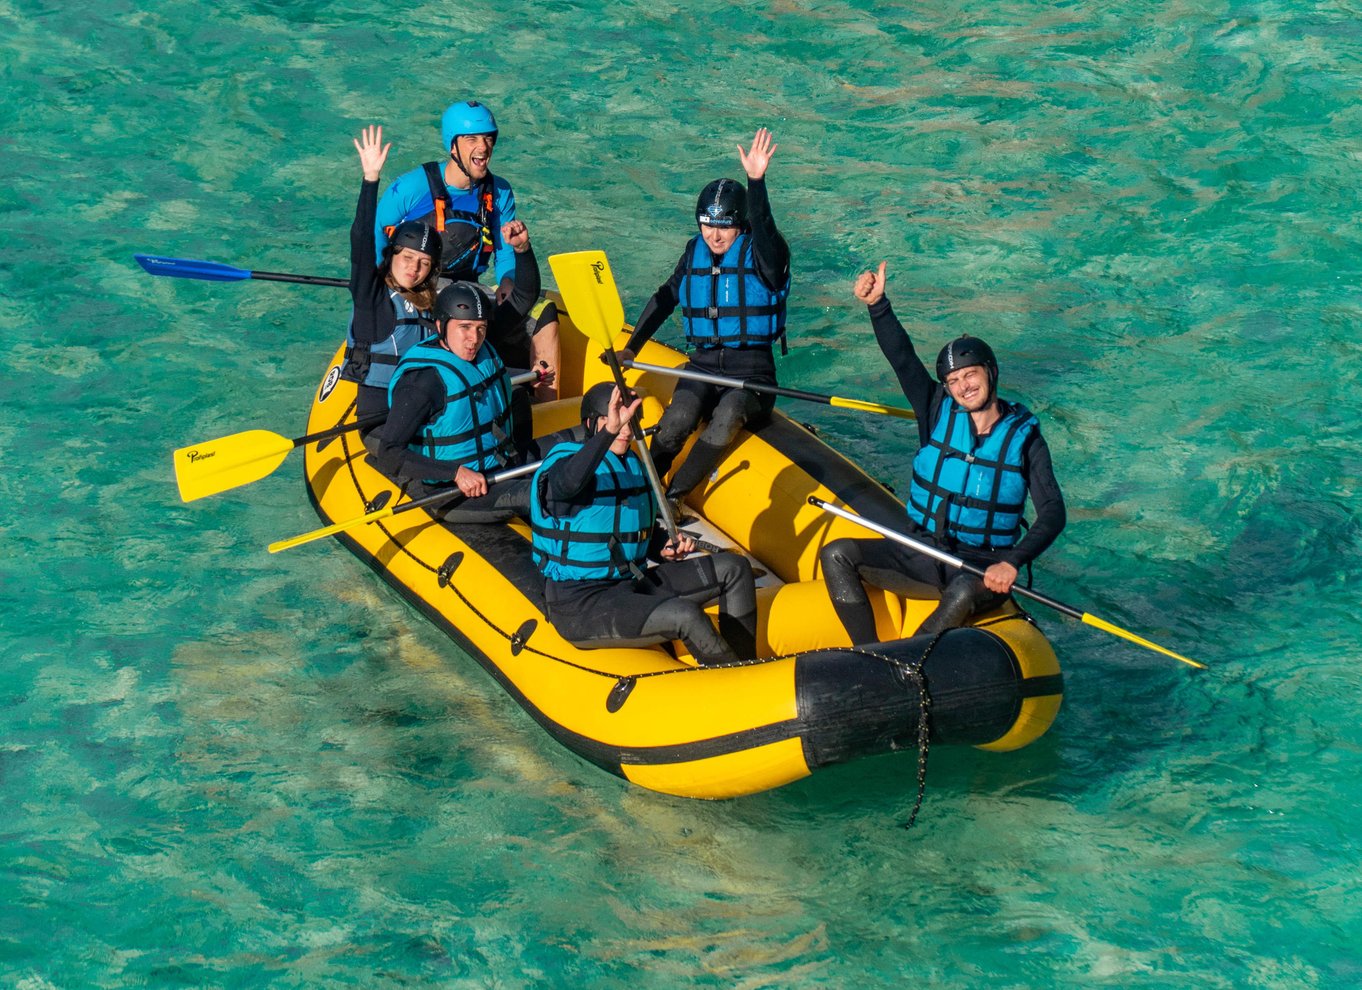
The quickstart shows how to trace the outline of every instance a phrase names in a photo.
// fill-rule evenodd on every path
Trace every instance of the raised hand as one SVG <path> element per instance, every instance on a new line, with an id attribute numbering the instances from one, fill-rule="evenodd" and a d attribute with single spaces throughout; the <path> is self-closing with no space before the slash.
<path id="1" fill-rule="evenodd" d="M 641 405 L 642 397 L 634 394 L 627 403 L 621 395 L 617 385 L 612 391 L 606 416 L 606 431 L 614 435 L 618 435 L 626 424 L 630 422 L 634 414 Z"/>
<path id="2" fill-rule="evenodd" d="M 885 293 L 886 271 L 886 262 L 881 262 L 876 273 L 868 271 L 858 276 L 854 285 L 853 290 L 855 297 L 867 305 L 873 305 L 882 299 Z"/>
<path id="3" fill-rule="evenodd" d="M 511 245 L 515 253 L 523 253 L 529 249 L 530 239 L 526 225 L 521 220 L 512 220 L 502 226 L 501 230 L 503 241 Z"/>
<path id="4" fill-rule="evenodd" d="M 382 126 L 369 125 L 361 134 L 360 138 L 353 141 L 359 154 L 364 181 L 377 181 L 391 147 L 391 143 L 384 145 L 382 141 Z"/>
<path id="5" fill-rule="evenodd" d="M 769 165 L 770 160 L 778 146 L 772 142 L 771 132 L 763 127 L 758 129 L 753 139 L 750 152 L 743 149 L 741 145 L 737 146 L 741 163 L 749 179 L 755 180 L 763 178 Z"/>

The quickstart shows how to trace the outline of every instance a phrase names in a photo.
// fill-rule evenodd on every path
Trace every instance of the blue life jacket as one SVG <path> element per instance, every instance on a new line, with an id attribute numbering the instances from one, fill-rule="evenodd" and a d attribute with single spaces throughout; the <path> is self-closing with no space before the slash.
<path id="1" fill-rule="evenodd" d="M 389 385 L 389 405 L 404 374 L 423 368 L 433 368 L 439 373 L 446 392 L 445 404 L 422 430 L 420 438 L 409 444 L 409 449 L 433 459 L 454 462 L 475 471 L 484 472 L 505 466 L 515 457 L 515 448 L 511 438 L 511 401 L 509 380 L 502 362 L 493 348 L 484 343 L 471 363 L 444 348 L 436 337 L 414 346 L 400 361 Z"/>
<path id="2" fill-rule="evenodd" d="M 453 195 L 444 180 L 442 163 L 429 162 L 422 165 L 429 187 L 430 199 L 422 198 L 400 222 L 415 220 L 425 222 L 439 232 L 442 240 L 441 270 L 444 275 L 471 273 L 478 276 L 488 269 L 493 253 L 491 222 L 494 210 L 494 180 L 490 171 L 479 183 Z"/>
<path id="3" fill-rule="evenodd" d="M 531 526 L 533 559 L 547 579 L 558 581 L 625 578 L 637 573 L 644 561 L 656 519 L 656 508 L 644 469 L 636 454 L 623 457 L 609 451 L 596 469 L 592 502 L 569 515 L 561 517 L 549 515 L 542 504 L 541 479 L 549 469 L 582 449 L 582 443 L 565 442 L 555 445 L 536 472 L 531 487 Z"/>
<path id="4" fill-rule="evenodd" d="M 700 348 L 771 346 L 784 335 L 786 302 L 790 286 L 789 276 L 781 289 L 773 292 L 760 278 L 754 266 L 750 235 L 742 232 L 721 259 L 716 259 L 701 235 L 696 235 L 687 246 L 689 265 L 678 289 L 687 343 Z"/>
<path id="5" fill-rule="evenodd" d="M 402 356 L 415 345 L 435 333 L 436 329 L 433 314 L 426 310 L 419 310 L 396 290 L 389 287 L 388 291 L 394 311 L 394 331 L 387 337 L 371 344 L 358 344 L 353 337 L 353 308 L 347 333 L 344 371 L 346 380 L 355 381 L 368 386 L 386 389 Z"/>
<path id="6" fill-rule="evenodd" d="M 943 398 L 928 441 L 914 458 L 907 514 L 915 523 L 938 537 L 962 545 L 987 549 L 1013 546 L 1019 538 L 1027 489 L 1023 471 L 1023 452 L 1027 439 L 1039 428 L 1038 419 L 1023 406 L 1007 404 L 999 421 L 981 441 L 975 437 L 970 415 L 948 395 Z"/>

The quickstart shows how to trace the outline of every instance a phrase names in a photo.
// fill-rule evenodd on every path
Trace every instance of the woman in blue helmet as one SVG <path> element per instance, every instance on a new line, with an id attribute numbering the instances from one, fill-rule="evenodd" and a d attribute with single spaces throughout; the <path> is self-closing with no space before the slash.
<path id="1" fill-rule="evenodd" d="M 497 145 L 497 123 L 490 110 L 474 99 L 451 105 L 440 119 L 440 134 L 444 144 L 445 163 L 429 162 L 398 177 L 382 196 L 374 220 L 374 243 L 380 255 L 400 223 L 417 219 L 436 228 L 444 245 L 440 276 L 442 281 L 475 282 L 495 261 L 497 282 L 496 301 L 505 304 L 515 288 L 516 255 L 501 229 L 516 218 L 515 195 L 507 181 L 491 172 L 492 154 Z M 540 400 L 558 398 L 551 373 L 558 370 L 558 311 L 552 302 L 537 303 L 519 324 L 502 328 L 490 341 L 507 365 L 514 368 L 544 367 L 545 375 L 534 394 Z"/>
<path id="2" fill-rule="evenodd" d="M 790 284 L 790 251 L 772 216 L 764 177 L 776 147 L 767 128 L 758 129 L 749 152 L 738 146 L 740 160 L 748 179 L 747 188 L 733 179 L 716 179 L 703 189 L 696 207 L 697 234 L 688 243 L 672 275 L 646 303 L 626 347 L 626 357 L 637 353 L 679 304 L 690 355 L 686 368 L 776 386 L 773 344 L 784 341 L 786 299 Z M 703 417 L 710 422 L 668 485 L 667 498 L 680 500 L 710 474 L 743 425 L 768 417 L 775 402 L 772 396 L 681 379 L 649 445 L 659 473 L 664 475 Z"/>
<path id="3" fill-rule="evenodd" d="M 876 337 L 917 417 L 920 449 L 914 459 L 907 508 L 907 532 L 986 570 L 983 578 L 947 567 L 894 541 L 878 538 L 836 540 L 821 548 L 820 559 L 830 598 L 854 645 L 877 641 L 874 616 L 862 582 L 908 597 L 940 599 L 940 603 L 916 632 L 933 633 L 964 624 L 970 616 L 996 607 L 1006 600 L 1020 571 L 1051 545 L 1066 524 L 1066 509 L 1036 417 L 1023 406 L 999 398 L 996 391 L 998 368 L 993 352 L 984 341 L 966 335 L 950 342 L 940 352 L 933 381 L 885 296 L 885 263 L 875 272 L 864 272 L 855 283 L 854 295 L 867 305 Z M 1028 494 L 1037 516 L 1027 529 L 1021 515 Z"/>
<path id="4" fill-rule="evenodd" d="M 391 146 L 382 144 L 382 127 L 369 126 L 354 143 L 360 159 L 363 177 L 351 234 L 351 266 L 350 287 L 352 306 L 342 378 L 358 383 L 357 418 L 364 421 L 388 413 L 388 385 L 399 360 L 413 346 L 435 331 L 433 312 L 441 248 L 435 229 L 420 221 L 406 221 L 398 226 L 376 265 L 371 243 L 379 176 Z M 361 436 L 368 446 L 376 422 L 362 428 Z"/>

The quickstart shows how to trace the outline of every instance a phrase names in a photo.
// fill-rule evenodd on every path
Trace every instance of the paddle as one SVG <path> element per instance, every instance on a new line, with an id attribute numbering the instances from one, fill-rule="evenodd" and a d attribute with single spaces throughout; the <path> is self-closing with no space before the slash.
<path id="1" fill-rule="evenodd" d="M 330 439 L 351 431 L 382 422 L 387 414 L 381 414 L 293 439 L 265 430 L 249 430 L 177 449 L 173 454 L 175 476 L 182 501 L 187 502 L 253 483 L 270 475 L 294 449 L 312 442 Z"/>
<path id="2" fill-rule="evenodd" d="M 175 475 L 182 501 L 188 502 L 258 481 L 272 473 L 293 449 L 317 441 L 329 439 L 351 431 L 380 423 L 387 417 L 385 413 L 293 439 L 265 430 L 250 430 L 176 449 L 173 455 Z M 542 375 L 538 370 L 531 370 L 509 378 L 512 385 L 537 382 Z"/>
<path id="3" fill-rule="evenodd" d="M 598 250 L 551 255 L 549 262 L 561 293 L 575 325 L 589 338 L 601 346 L 605 353 L 621 396 L 626 397 L 633 394 L 627 387 L 613 341 L 624 325 L 623 307 L 605 253 Z M 678 529 L 655 466 L 643 437 L 637 411 L 631 424 L 636 450 L 643 464 L 664 525 L 671 539 L 678 539 Z"/>
<path id="4" fill-rule="evenodd" d="M 134 257 L 144 270 L 153 275 L 216 281 L 240 281 L 249 279 L 335 287 L 348 287 L 349 281 L 344 279 L 271 272 L 246 270 L 214 262 L 135 254 Z"/>
<path id="5" fill-rule="evenodd" d="M 729 388 L 740 388 L 754 393 L 767 394 L 823 403 L 831 406 L 909 419 L 916 419 L 912 410 L 859 400 L 755 383 L 740 379 L 727 377 L 681 368 L 661 366 L 629 360 L 622 363 L 630 369 L 697 381 Z"/>
<path id="6" fill-rule="evenodd" d="M 269 553 L 275 553 L 311 542 L 353 528 L 382 520 L 408 511 L 433 505 L 459 497 L 463 494 L 457 487 L 432 493 L 415 500 L 392 507 L 377 510 L 356 518 L 324 527 L 290 538 L 272 543 L 268 547 Z M 499 482 L 523 476 L 534 472 L 542 462 L 537 461 L 485 476 L 489 488 Z"/>
<path id="7" fill-rule="evenodd" d="M 1206 669 L 1205 665 L 1153 643 L 1107 621 L 1029 589 L 1014 584 L 1012 592 L 1039 602 L 1083 623 L 1200 669 Z M 985 571 L 951 555 L 928 543 L 923 542 L 832 505 L 814 496 L 809 496 L 808 503 L 871 530 L 954 568 L 982 577 Z"/>

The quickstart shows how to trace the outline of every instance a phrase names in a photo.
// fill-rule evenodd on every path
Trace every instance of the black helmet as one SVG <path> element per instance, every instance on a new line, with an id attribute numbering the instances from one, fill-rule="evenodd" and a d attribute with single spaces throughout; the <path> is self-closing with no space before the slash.
<path id="1" fill-rule="evenodd" d="M 408 248 L 426 254 L 431 258 L 431 273 L 439 272 L 442 244 L 441 238 L 436 230 L 424 222 L 413 220 L 402 221 L 394 230 L 384 253 L 384 262 L 388 263 L 399 248 Z"/>
<path id="2" fill-rule="evenodd" d="M 939 353 L 936 364 L 937 377 L 943 384 L 950 373 L 961 368 L 976 366 L 983 366 L 987 369 L 991 386 L 996 384 L 998 376 L 998 365 L 993 351 L 987 343 L 978 338 L 964 335 L 948 343 Z"/>
<path id="3" fill-rule="evenodd" d="M 697 225 L 727 228 L 736 226 L 746 227 L 748 222 L 746 196 L 746 189 L 742 184 L 732 179 L 725 178 L 712 181 L 702 191 L 697 202 L 696 211 Z"/>
<path id="4" fill-rule="evenodd" d="M 608 415 L 610 401 L 616 385 L 612 382 L 601 382 L 593 386 L 585 392 L 581 400 L 580 413 L 580 419 L 585 423 L 588 437 L 594 435 L 596 428 L 596 418 Z"/>
<path id="5" fill-rule="evenodd" d="M 441 324 L 450 319 L 464 321 L 490 321 L 495 304 L 478 284 L 463 281 L 450 284 L 440 292 L 436 300 L 435 315 L 437 322 Z"/>

